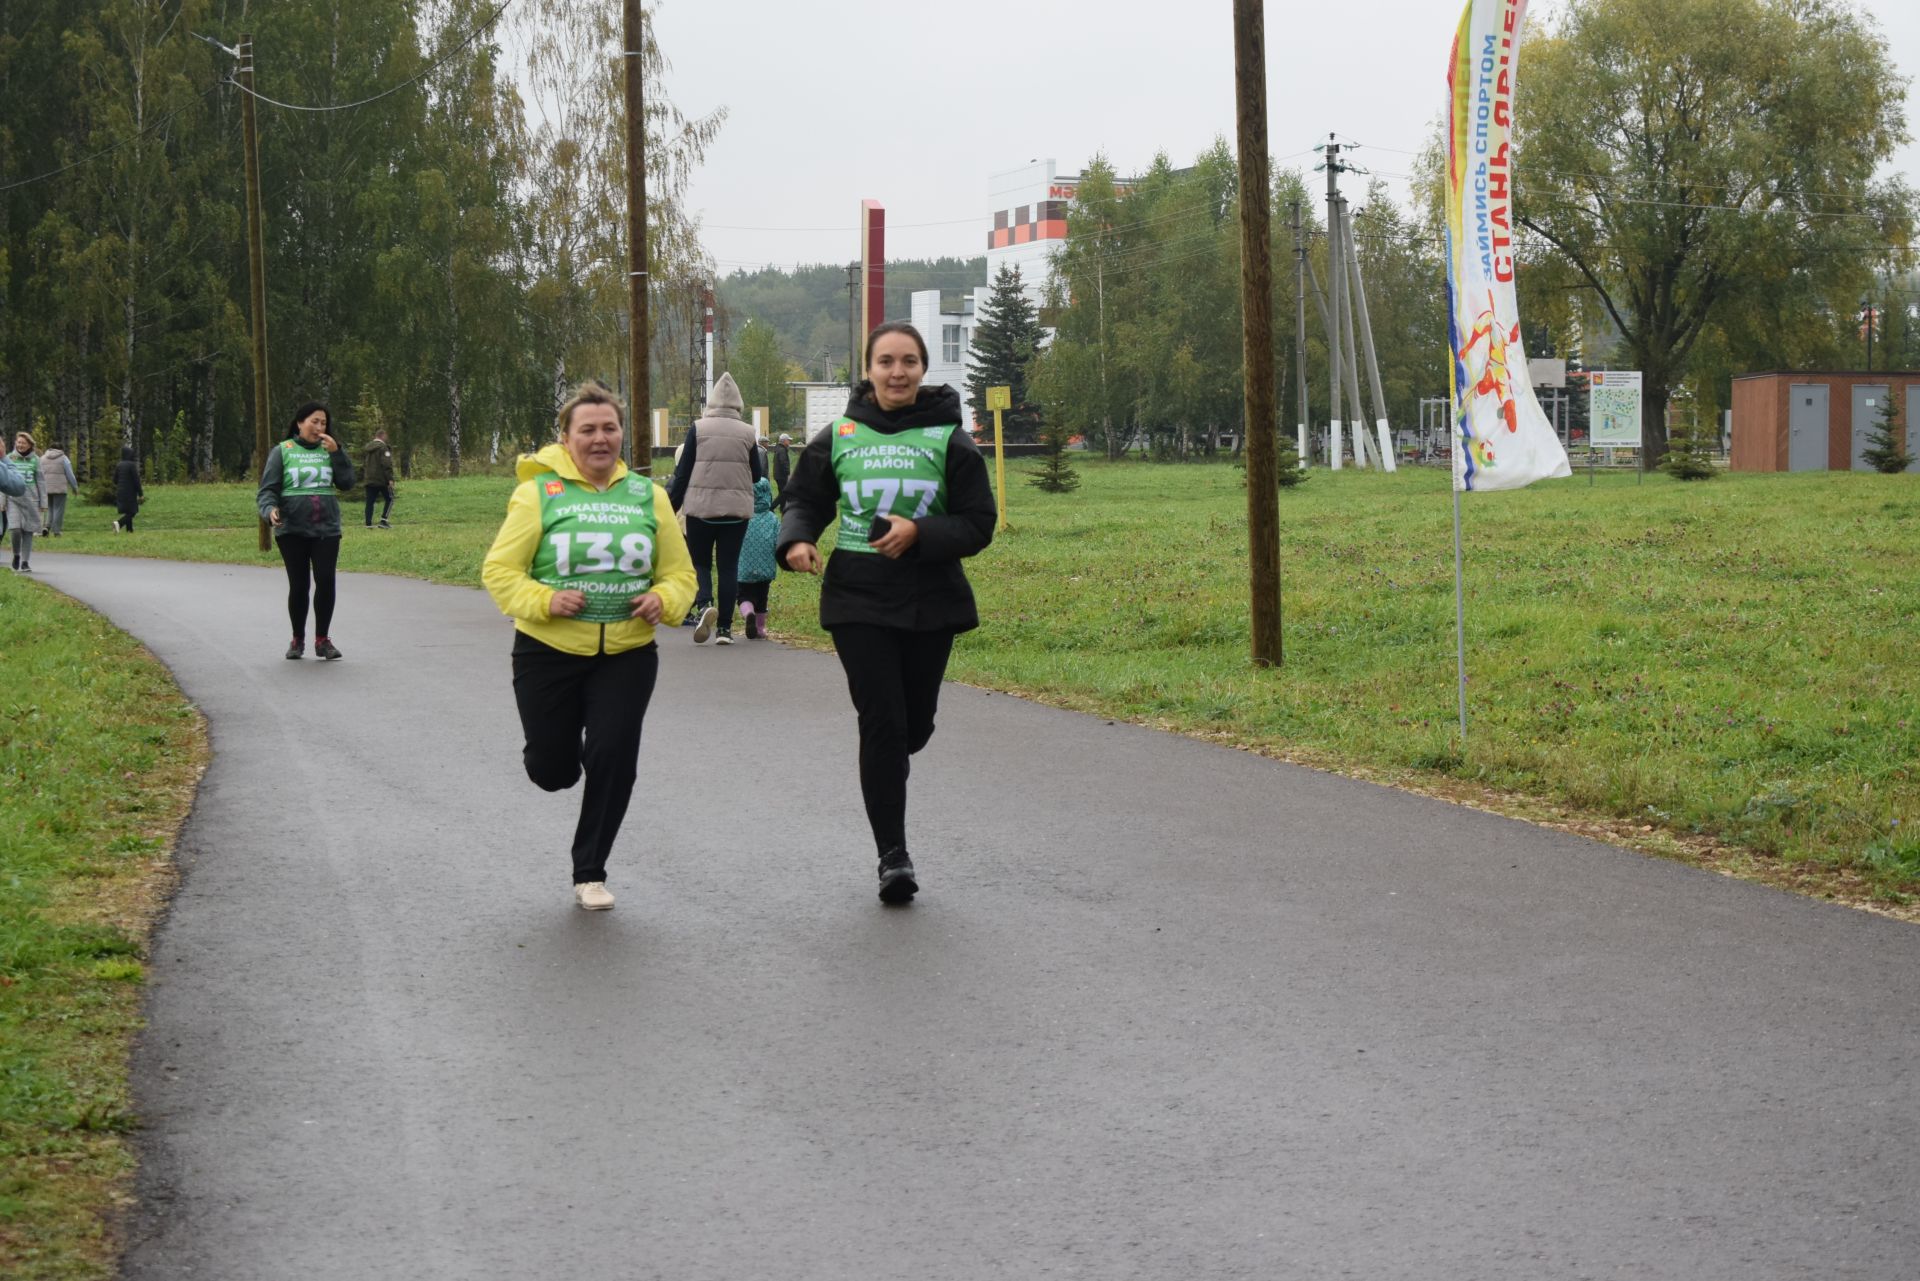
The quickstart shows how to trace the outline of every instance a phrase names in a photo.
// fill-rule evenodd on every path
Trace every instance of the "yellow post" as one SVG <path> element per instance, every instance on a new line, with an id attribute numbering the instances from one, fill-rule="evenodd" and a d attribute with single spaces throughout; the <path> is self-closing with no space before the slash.
<path id="1" fill-rule="evenodd" d="M 999 515 L 998 530 L 1004 532 L 1011 529 L 1006 517 L 1007 506 L 1004 455 L 1003 411 L 1011 407 L 1010 386 L 993 386 L 987 388 L 986 402 L 994 417 L 996 496 Z"/>

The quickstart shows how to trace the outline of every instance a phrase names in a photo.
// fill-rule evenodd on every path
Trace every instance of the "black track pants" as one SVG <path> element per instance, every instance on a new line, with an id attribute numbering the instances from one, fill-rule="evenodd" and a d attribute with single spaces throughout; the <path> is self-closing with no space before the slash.
<path id="1" fill-rule="evenodd" d="M 848 624 L 830 629 L 859 719 L 859 771 L 863 797 L 878 853 L 906 847 L 905 826 L 909 757 L 925 746 L 933 734 L 939 691 L 954 640 L 954 632 L 915 632 L 886 627 Z"/>
<path id="2" fill-rule="evenodd" d="M 615 655 L 572 655 L 517 632 L 513 654 L 514 690 L 525 737 L 523 759 L 529 779 L 547 792 L 569 789 L 585 775 L 585 789 L 572 846 L 574 884 L 606 880 L 606 861 L 628 808 L 636 777 L 642 726 L 658 673 L 658 650 L 654 644 Z"/>
<path id="3" fill-rule="evenodd" d="M 391 486 L 366 485 L 364 497 L 366 525 L 372 525 L 374 520 L 374 510 L 377 500 L 385 500 L 379 517 L 383 521 L 389 518 L 393 503 Z"/>
<path id="4" fill-rule="evenodd" d="M 288 611 L 293 637 L 304 637 L 309 603 L 309 585 L 311 581 L 311 600 L 315 637 L 327 637 L 335 605 L 336 571 L 341 543 L 340 535 L 318 538 L 286 533 L 276 540 L 289 578 Z"/>
<path id="5" fill-rule="evenodd" d="M 737 575 L 740 549 L 747 529 L 746 521 L 712 522 L 688 516 L 686 534 L 688 549 L 695 565 L 697 580 L 696 605 L 718 603 L 718 626 L 730 629 L 737 597 Z M 718 601 L 714 597 L 711 562 L 717 557 L 718 574 Z"/>

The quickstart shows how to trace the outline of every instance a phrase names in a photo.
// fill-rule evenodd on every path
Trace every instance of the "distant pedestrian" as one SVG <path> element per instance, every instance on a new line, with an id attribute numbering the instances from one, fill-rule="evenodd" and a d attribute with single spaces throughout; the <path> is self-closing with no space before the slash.
<path id="1" fill-rule="evenodd" d="M 386 428 L 379 428 L 364 452 L 362 479 L 365 489 L 365 523 L 367 528 L 374 528 L 374 509 L 377 499 L 384 501 L 379 520 L 379 529 L 391 528 L 389 520 L 393 502 L 393 477 L 392 456 Z"/>
<path id="2" fill-rule="evenodd" d="M 762 477 L 754 482 L 754 515 L 749 521 L 740 551 L 738 574 L 740 608 L 747 640 L 765 640 L 768 623 L 770 587 L 778 572 L 775 551 L 781 519 L 773 512 L 772 488 L 769 479 Z"/>
<path id="3" fill-rule="evenodd" d="M 820 622 L 833 638 L 858 716 L 860 785 L 878 856 L 879 897 L 890 906 L 909 902 L 920 888 L 905 836 L 909 759 L 931 739 L 941 683 L 956 635 L 978 626 L 977 605 L 960 562 L 989 545 L 998 513 L 982 456 L 966 430 L 959 394 L 949 386 L 923 387 L 929 352 L 914 326 L 894 320 L 875 327 L 866 344 L 866 378 L 855 389 L 843 417 L 808 443 L 795 467 L 776 553 L 785 569 L 818 574 L 824 565 L 815 541 L 831 522 L 839 536 L 820 590 Z"/>
<path id="4" fill-rule="evenodd" d="M 287 607 L 293 636 L 284 658 L 303 659 L 310 592 L 316 658 L 329 661 L 344 657 L 330 639 L 330 626 L 335 608 L 337 566 L 343 530 L 337 492 L 353 487 L 354 473 L 350 457 L 330 433 L 330 412 L 324 404 L 309 401 L 296 411 L 286 437 L 269 455 L 256 494 L 259 515 L 270 521 L 289 581 Z"/>
<path id="5" fill-rule="evenodd" d="M 693 638 L 698 645 L 711 638 L 721 645 L 732 644 L 731 624 L 737 596 L 737 566 L 748 519 L 753 513 L 753 482 L 762 476 L 755 431 L 743 418 L 744 402 L 732 376 L 724 372 L 714 385 L 702 415 L 689 429 L 667 491 L 676 510 L 686 518 L 686 538 L 697 576 L 698 592 L 692 609 L 699 615 Z"/>
<path id="6" fill-rule="evenodd" d="M 771 463 L 772 477 L 776 492 L 776 500 L 782 499 L 791 475 L 792 457 L 792 436 L 783 432 L 778 436 L 776 444 L 771 452 Z M 777 508 L 783 505 L 780 501 L 776 503 Z"/>
<path id="7" fill-rule="evenodd" d="M 696 589 L 692 566 L 663 489 L 622 463 L 625 407 L 602 385 L 590 382 L 580 387 L 558 413 L 558 442 L 518 460 L 519 484 L 483 566 L 483 583 L 502 611 L 514 619 L 513 688 L 524 732 L 523 764 L 530 779 L 544 791 L 563 791 L 586 779 L 571 849 L 575 903 L 585 910 L 611 909 L 615 900 L 606 887 L 608 857 L 626 813 L 635 783 L 642 726 L 658 672 L 657 625 L 686 611 Z"/>
<path id="8" fill-rule="evenodd" d="M 30 560 L 33 538 L 42 529 L 42 516 L 46 504 L 40 457 L 34 451 L 34 439 L 28 432 L 20 432 L 15 437 L 13 453 L 7 459 L 26 484 L 21 496 L 8 498 L 5 503 L 8 533 L 12 552 L 12 568 L 16 573 L 31 572 Z"/>
<path id="9" fill-rule="evenodd" d="M 48 516 L 46 533 L 51 537 L 60 537 L 63 532 L 64 515 L 69 493 L 78 491 L 78 483 L 69 456 L 56 444 L 46 450 L 41 457 L 41 472 L 46 492 Z"/>
<path id="10" fill-rule="evenodd" d="M 144 487 L 134 449 L 130 446 L 123 446 L 119 460 L 115 465 L 113 476 L 117 517 L 112 526 L 115 532 L 133 533 L 135 517 L 144 501 Z"/>

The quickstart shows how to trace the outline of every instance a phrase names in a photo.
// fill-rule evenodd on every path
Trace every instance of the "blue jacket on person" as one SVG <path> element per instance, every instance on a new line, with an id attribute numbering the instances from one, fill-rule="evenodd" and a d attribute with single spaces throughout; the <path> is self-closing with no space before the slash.
<path id="1" fill-rule="evenodd" d="M 28 486 L 26 478 L 9 463 L 0 458 L 0 494 L 19 498 L 26 494 Z"/>

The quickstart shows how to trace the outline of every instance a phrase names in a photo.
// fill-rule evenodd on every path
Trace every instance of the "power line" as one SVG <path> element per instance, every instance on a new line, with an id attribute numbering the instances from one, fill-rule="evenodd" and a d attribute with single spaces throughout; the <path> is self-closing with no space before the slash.
<path id="1" fill-rule="evenodd" d="M 261 102 L 284 109 L 313 113 L 326 113 L 353 110 L 384 99 L 418 82 L 452 60 L 454 56 L 462 52 L 497 22 L 514 0 L 502 0 L 493 13 L 464 38 L 445 53 L 414 76 L 374 95 L 351 103 L 316 106 L 288 103 L 263 95 L 231 78 L 227 82 Z"/>
<path id="2" fill-rule="evenodd" d="M 59 176 L 116 152 L 166 125 L 187 108 L 182 107 L 158 117 L 149 125 L 127 138 L 56 169 L 29 178 L 17 180 L 0 186 L 0 193 L 31 185 Z M 201 92 L 197 97 L 204 98 L 222 87 L 223 82 L 217 82 Z"/>

